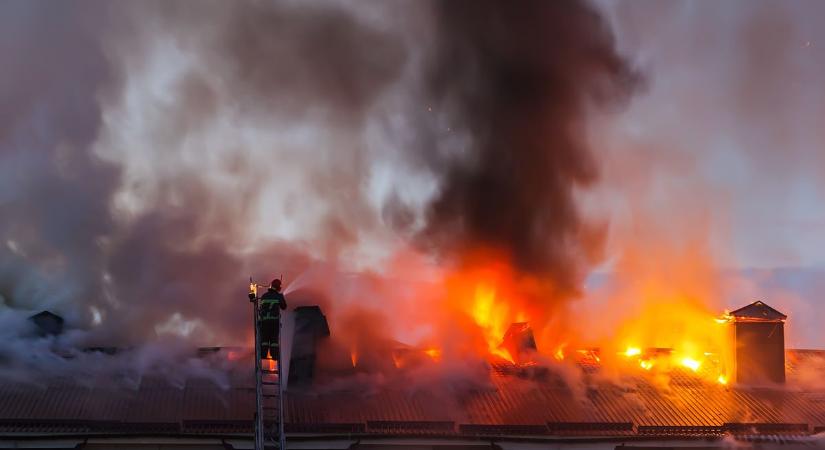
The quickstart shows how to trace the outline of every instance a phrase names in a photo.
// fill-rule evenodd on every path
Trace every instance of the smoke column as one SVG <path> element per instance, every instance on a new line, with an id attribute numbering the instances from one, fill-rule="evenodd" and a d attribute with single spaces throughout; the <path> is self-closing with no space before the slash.
<path id="1" fill-rule="evenodd" d="M 447 144 L 424 150 L 428 165 L 441 176 L 441 187 L 426 211 L 426 223 L 421 236 L 426 245 L 438 252 L 464 252 L 483 246 L 502 253 L 523 272 L 549 279 L 561 297 L 576 293 L 582 269 L 600 257 L 602 227 L 582 220 L 574 199 L 575 190 L 589 187 L 598 177 L 597 165 L 585 137 L 585 123 L 590 108 L 616 104 L 630 95 L 639 78 L 614 48 L 613 35 L 597 11 L 583 2 L 522 2 L 517 8 L 494 1 L 437 2 L 434 6 L 438 43 L 426 80 L 434 109 L 443 112 L 449 128 L 468 137 L 461 141 L 441 140 Z"/>

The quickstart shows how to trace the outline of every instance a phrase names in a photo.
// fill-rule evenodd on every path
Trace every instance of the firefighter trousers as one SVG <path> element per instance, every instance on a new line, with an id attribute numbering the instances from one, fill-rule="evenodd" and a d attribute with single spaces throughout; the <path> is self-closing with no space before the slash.
<path id="1" fill-rule="evenodd" d="M 271 352 L 271 358 L 277 360 L 278 356 L 279 335 L 277 327 L 278 323 L 278 319 L 265 319 L 260 321 L 260 330 L 261 334 L 260 341 L 261 358 L 267 358 L 267 352 Z"/>

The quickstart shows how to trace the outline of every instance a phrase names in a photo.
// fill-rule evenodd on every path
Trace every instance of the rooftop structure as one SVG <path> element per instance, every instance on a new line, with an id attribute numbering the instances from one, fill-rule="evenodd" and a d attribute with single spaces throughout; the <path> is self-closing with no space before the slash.
<path id="1" fill-rule="evenodd" d="M 581 359 L 549 366 L 496 363 L 488 366 L 482 377 L 425 382 L 399 368 L 399 378 L 352 379 L 319 387 L 307 382 L 314 374 L 315 342 L 330 333 L 319 308 L 302 309 L 296 328 L 292 369 L 298 382 L 285 393 L 285 429 L 289 448 L 431 448 L 440 447 L 482 448 L 572 446 L 612 449 L 625 445 L 667 448 L 722 447 L 734 442 L 763 449 L 780 446 L 818 447 L 822 441 L 813 435 L 825 431 L 825 355 L 825 350 L 782 350 L 784 384 L 775 383 L 764 385 L 714 383 L 690 368 L 675 368 L 656 378 L 649 374 L 611 375 L 600 370 L 598 348 L 580 352 Z M 198 353 L 202 356 L 236 361 L 225 383 L 193 375 L 181 382 L 148 375 L 126 389 L 109 380 L 80 379 L 0 381 L 0 446 L 38 445 L 48 448 L 147 448 L 251 448 L 255 397 L 251 352 L 237 349 L 206 348 Z M 774 326 L 786 317 L 767 305 L 755 303 L 730 315 L 734 317 L 764 317 L 763 323 Z M 536 347 L 526 324 L 515 324 L 508 332 L 512 353 Z"/>

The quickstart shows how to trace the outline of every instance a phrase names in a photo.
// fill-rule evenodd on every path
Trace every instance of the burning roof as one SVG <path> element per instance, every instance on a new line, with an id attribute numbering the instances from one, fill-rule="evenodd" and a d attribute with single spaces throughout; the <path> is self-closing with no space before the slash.
<path id="1" fill-rule="evenodd" d="M 825 430 L 825 389 L 756 389 L 710 384 L 687 369 L 674 369 L 666 388 L 643 376 L 623 377 L 619 382 L 600 376 L 597 370 L 572 383 L 553 371 L 542 373 L 503 363 L 494 366 L 487 383 L 448 389 L 427 389 L 413 384 L 373 386 L 369 389 L 292 390 L 286 394 L 286 430 L 292 433 L 392 435 L 432 435 L 643 436 L 715 436 L 723 434 L 805 434 Z M 4 434 L 41 432 L 71 434 L 110 434 L 137 433 L 230 435 L 250 433 L 254 408 L 254 381 L 241 370 L 227 388 L 205 379 L 189 378 L 182 387 L 157 377 L 145 377 L 134 391 L 82 385 L 68 380 L 56 380 L 46 386 L 7 382 L 0 384 L 0 431 Z M 791 351 L 787 353 L 789 379 L 805 377 L 811 369 L 824 376 L 825 351 Z"/>
<path id="2" fill-rule="evenodd" d="M 659 438 L 702 439 L 752 435 L 804 436 L 825 430 L 825 350 L 781 350 L 783 384 L 749 385 L 740 376 L 731 382 L 719 378 L 721 359 L 711 352 L 693 359 L 683 358 L 675 348 L 630 348 L 616 354 L 602 348 L 560 349 L 550 359 L 541 354 L 528 323 L 514 322 L 503 335 L 500 347 L 510 358 L 499 358 L 495 352 L 473 372 L 460 373 L 442 350 L 387 343 L 360 361 L 353 357 L 349 370 L 329 370 L 335 351 L 349 352 L 329 339 L 329 327 L 319 306 L 297 308 L 289 373 L 296 381 L 285 394 L 285 428 L 290 437 L 391 436 L 457 438 L 558 439 L 577 438 L 625 440 Z M 196 353 L 206 362 L 223 364 L 227 383 L 194 371 L 184 379 L 146 373 L 127 386 L 92 379 L 71 379 L 58 373 L 48 380 L 19 379 L 0 381 L 0 440 L 30 434 L 93 436 L 200 436 L 247 439 L 252 431 L 255 392 L 250 351 L 237 348 L 207 348 Z M 760 301 L 738 311 L 755 311 L 762 317 L 785 316 Z M 762 335 L 759 327 L 751 331 L 757 339 L 783 336 L 775 324 Z M 758 371 L 760 358 L 736 359 L 748 362 L 747 371 Z M 755 349 L 737 348 L 737 356 Z M 615 363 L 626 364 L 617 373 Z M 734 322 L 734 326 L 755 324 Z"/>

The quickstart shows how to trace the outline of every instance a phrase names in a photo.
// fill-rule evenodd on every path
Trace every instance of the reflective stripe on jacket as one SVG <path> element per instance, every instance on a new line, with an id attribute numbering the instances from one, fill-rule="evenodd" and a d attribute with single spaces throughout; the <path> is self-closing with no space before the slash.
<path id="1" fill-rule="evenodd" d="M 286 301 L 282 293 L 270 289 L 270 290 L 261 297 L 261 307 L 260 316 L 262 320 L 272 320 L 277 319 L 280 315 L 280 310 L 286 308 Z"/>

